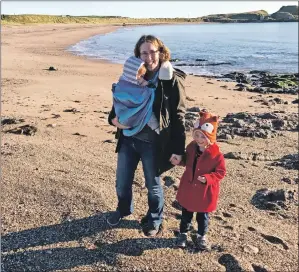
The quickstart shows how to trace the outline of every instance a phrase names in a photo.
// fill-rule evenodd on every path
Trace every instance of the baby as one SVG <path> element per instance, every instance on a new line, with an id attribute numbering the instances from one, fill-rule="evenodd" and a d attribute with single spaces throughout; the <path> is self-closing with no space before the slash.
<path id="1" fill-rule="evenodd" d="M 133 56 L 128 58 L 124 64 L 123 73 L 117 84 L 113 84 L 112 90 L 113 94 L 113 104 L 118 121 L 123 129 L 123 134 L 126 136 L 131 136 L 136 134 L 142 130 L 147 125 L 159 135 L 159 122 L 153 112 L 152 108 L 156 89 L 160 76 L 164 78 L 168 77 L 167 80 L 171 79 L 173 70 L 172 65 L 168 62 L 163 63 L 153 78 L 149 81 L 145 80 L 144 77 L 147 71 L 144 62 L 139 58 Z"/>

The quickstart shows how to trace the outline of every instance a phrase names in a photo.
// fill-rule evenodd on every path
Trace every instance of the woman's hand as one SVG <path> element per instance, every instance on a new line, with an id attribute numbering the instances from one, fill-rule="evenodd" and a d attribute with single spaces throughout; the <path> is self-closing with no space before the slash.
<path id="1" fill-rule="evenodd" d="M 126 126 L 125 126 L 119 123 L 118 121 L 118 117 L 116 115 L 116 117 L 111 120 L 111 121 L 113 124 L 115 126 L 121 129 L 126 129 L 131 128 Z"/>
<path id="2" fill-rule="evenodd" d="M 182 159 L 182 155 L 180 155 L 172 154 L 170 159 L 168 160 L 174 165 L 179 165 Z"/>

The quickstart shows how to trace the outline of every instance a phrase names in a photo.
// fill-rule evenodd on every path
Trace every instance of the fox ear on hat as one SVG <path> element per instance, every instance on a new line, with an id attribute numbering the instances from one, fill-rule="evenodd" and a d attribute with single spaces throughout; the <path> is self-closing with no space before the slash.
<path id="1" fill-rule="evenodd" d="M 200 117 L 204 116 L 207 112 L 206 109 L 203 109 L 199 111 L 199 115 Z"/>
<path id="2" fill-rule="evenodd" d="M 217 122 L 219 120 L 219 116 L 212 116 L 211 121 Z"/>

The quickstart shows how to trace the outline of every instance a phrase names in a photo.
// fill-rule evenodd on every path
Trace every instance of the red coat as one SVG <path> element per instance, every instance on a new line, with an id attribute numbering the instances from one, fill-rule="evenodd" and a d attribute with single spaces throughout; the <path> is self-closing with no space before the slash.
<path id="1" fill-rule="evenodd" d="M 226 174 L 226 169 L 223 154 L 221 153 L 217 144 L 210 145 L 200 156 L 197 161 L 194 176 L 193 175 L 193 164 L 196 154 L 197 145 L 195 141 L 193 141 L 186 147 L 186 156 L 185 171 L 181 179 L 176 199 L 177 199 L 181 206 L 191 212 L 211 212 L 217 209 L 216 208 L 219 194 L 219 184 Z M 200 176 L 206 177 L 207 182 L 204 184 L 196 179 Z"/>

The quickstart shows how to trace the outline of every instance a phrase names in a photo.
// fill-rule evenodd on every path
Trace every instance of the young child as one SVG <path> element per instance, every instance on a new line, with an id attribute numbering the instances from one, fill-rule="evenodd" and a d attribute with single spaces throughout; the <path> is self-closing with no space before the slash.
<path id="1" fill-rule="evenodd" d="M 197 235 L 193 240 L 196 246 L 199 250 L 208 250 L 209 246 L 206 239 L 206 235 L 208 227 L 209 217 L 209 213 L 216 210 L 219 192 L 220 181 L 224 178 L 226 171 L 224 157 L 216 143 L 216 136 L 218 124 L 218 117 L 202 109 L 199 114 L 200 117 L 194 125 L 193 134 L 193 140 L 186 148 L 186 158 L 179 164 L 185 166 L 185 170 L 181 179 L 176 199 L 182 207 L 182 215 L 180 225 L 180 233 L 177 240 L 177 246 L 182 248 L 186 247 L 187 239 L 187 233 L 190 229 L 194 211 L 196 214 L 196 219 L 198 226 Z"/>
<path id="2" fill-rule="evenodd" d="M 152 80 L 148 81 L 144 79 L 146 72 L 146 68 L 144 62 L 139 58 L 133 56 L 128 58 L 124 64 L 123 73 L 117 84 L 113 84 L 112 93 L 113 91 L 113 104 L 118 121 L 122 126 L 124 136 L 130 136 L 135 135 L 143 129 L 146 124 L 159 135 L 159 123 L 152 110 L 155 92 L 158 82 L 158 78 L 166 80 L 171 80 L 173 72 L 171 64 L 168 62 L 164 62 L 157 73 Z"/>

